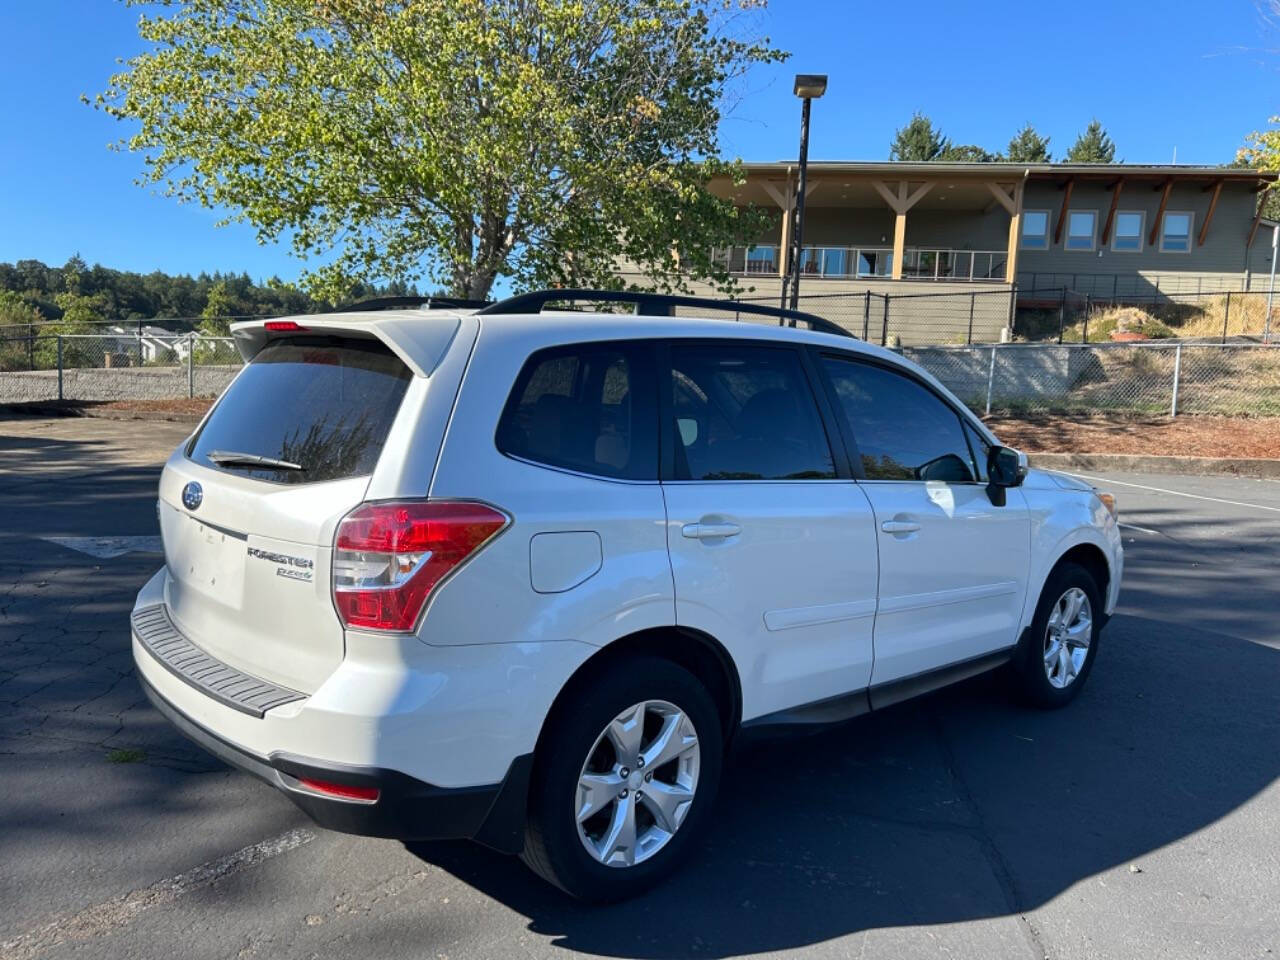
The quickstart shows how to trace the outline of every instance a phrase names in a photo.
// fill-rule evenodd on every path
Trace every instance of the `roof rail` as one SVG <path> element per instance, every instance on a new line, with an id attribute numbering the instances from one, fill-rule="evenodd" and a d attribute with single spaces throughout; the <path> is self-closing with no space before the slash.
<path id="1" fill-rule="evenodd" d="M 757 303 L 669 294 L 629 291 L 581 289 L 549 289 L 517 295 L 485 306 L 478 314 L 501 314 L 540 313 L 548 303 L 579 302 L 617 302 L 634 304 L 636 316 L 675 316 L 674 308 L 678 306 L 732 313 L 736 315 L 746 314 L 776 318 L 781 326 L 795 327 L 798 322 L 807 324 L 814 331 L 842 336 L 855 337 L 850 331 L 833 322 L 809 313 Z"/>
<path id="2" fill-rule="evenodd" d="M 372 311 L 421 307 L 428 309 L 478 309 L 491 305 L 494 301 L 438 296 L 398 296 L 369 299 L 334 308 L 326 312 Z"/>

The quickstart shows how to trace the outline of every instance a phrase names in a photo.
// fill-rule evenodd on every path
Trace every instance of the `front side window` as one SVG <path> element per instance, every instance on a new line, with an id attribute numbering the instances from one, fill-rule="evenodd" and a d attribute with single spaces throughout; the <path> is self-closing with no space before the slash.
<path id="1" fill-rule="evenodd" d="M 656 393 L 648 344 L 631 342 L 608 342 L 553 348 L 533 354 L 525 364 L 508 399 L 497 433 L 498 448 L 504 453 L 546 465 L 616 479 L 657 480 Z"/>
<path id="2" fill-rule="evenodd" d="M 1091 210 L 1082 211 L 1078 210 L 1072 210 L 1068 212 L 1067 233 L 1064 246 L 1066 250 L 1089 251 L 1094 249 L 1095 244 L 1097 213 Z"/>
<path id="3" fill-rule="evenodd" d="M 977 476 L 959 415 L 931 391 L 909 377 L 877 365 L 829 356 L 824 358 L 824 365 L 853 435 L 867 480 L 896 480 L 973 482 Z"/>
<path id="4" fill-rule="evenodd" d="M 1119 252 L 1140 252 L 1143 248 L 1143 233 L 1145 222 L 1145 214 L 1141 211 L 1118 211 L 1115 217 L 1112 250 Z"/>
<path id="5" fill-rule="evenodd" d="M 712 481 L 834 479 L 834 458 L 800 357 L 795 350 L 726 342 L 712 346 L 672 344 L 671 351 L 672 430 L 674 479 Z"/>
<path id="6" fill-rule="evenodd" d="M 1160 252 L 1189 252 L 1191 248 L 1191 238 L 1193 215 L 1189 212 L 1166 212 L 1163 216 L 1160 247 Z"/>
<path id="7" fill-rule="evenodd" d="M 1021 248 L 1026 249 L 1048 249 L 1049 212 L 1045 210 L 1028 210 L 1023 212 L 1021 231 Z"/>

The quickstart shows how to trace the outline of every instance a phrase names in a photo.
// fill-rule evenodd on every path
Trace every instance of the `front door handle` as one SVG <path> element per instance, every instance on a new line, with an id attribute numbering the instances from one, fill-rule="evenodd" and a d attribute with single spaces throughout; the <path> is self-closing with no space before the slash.
<path id="1" fill-rule="evenodd" d="M 730 522 L 700 522 L 683 525 L 681 530 L 683 538 L 696 539 L 715 539 L 735 536 L 741 533 L 741 528 L 738 524 Z"/>
<path id="2" fill-rule="evenodd" d="M 881 528 L 884 533 L 897 534 L 913 533 L 918 531 L 922 528 L 919 523 L 912 521 L 891 520 L 882 522 Z"/>

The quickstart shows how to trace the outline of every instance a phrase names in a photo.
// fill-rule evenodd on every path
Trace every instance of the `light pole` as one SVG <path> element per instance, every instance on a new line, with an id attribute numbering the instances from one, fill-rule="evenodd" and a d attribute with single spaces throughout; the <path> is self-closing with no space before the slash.
<path id="1" fill-rule="evenodd" d="M 827 75 L 798 74 L 795 78 L 793 93 L 803 100 L 799 160 L 799 187 L 795 207 L 795 217 L 789 265 L 791 278 L 790 309 L 798 309 L 800 276 L 802 271 L 804 210 L 807 185 L 807 161 L 810 109 L 812 100 L 824 95 L 827 85 Z"/>

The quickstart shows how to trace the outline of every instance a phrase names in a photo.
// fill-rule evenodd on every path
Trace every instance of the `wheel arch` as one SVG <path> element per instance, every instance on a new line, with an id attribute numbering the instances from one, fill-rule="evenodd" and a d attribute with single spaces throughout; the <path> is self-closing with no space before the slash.
<path id="1" fill-rule="evenodd" d="M 1109 562 L 1103 550 L 1094 544 L 1085 542 L 1077 544 L 1064 552 L 1055 562 L 1050 569 L 1048 576 L 1066 563 L 1075 563 L 1089 572 L 1098 587 L 1100 597 L 1105 605 L 1110 585 L 1111 572 Z"/>
<path id="2" fill-rule="evenodd" d="M 735 664 L 727 650 L 718 640 L 705 632 L 689 628 L 670 626 L 644 629 L 621 637 L 601 648 L 579 666 L 561 687 L 543 721 L 535 749 L 535 757 L 542 748 L 544 737 L 558 713 L 568 708 L 576 691 L 602 671 L 631 655 L 657 656 L 671 661 L 687 670 L 704 683 L 718 707 L 726 747 L 739 727 L 742 708 L 741 680 Z"/>

